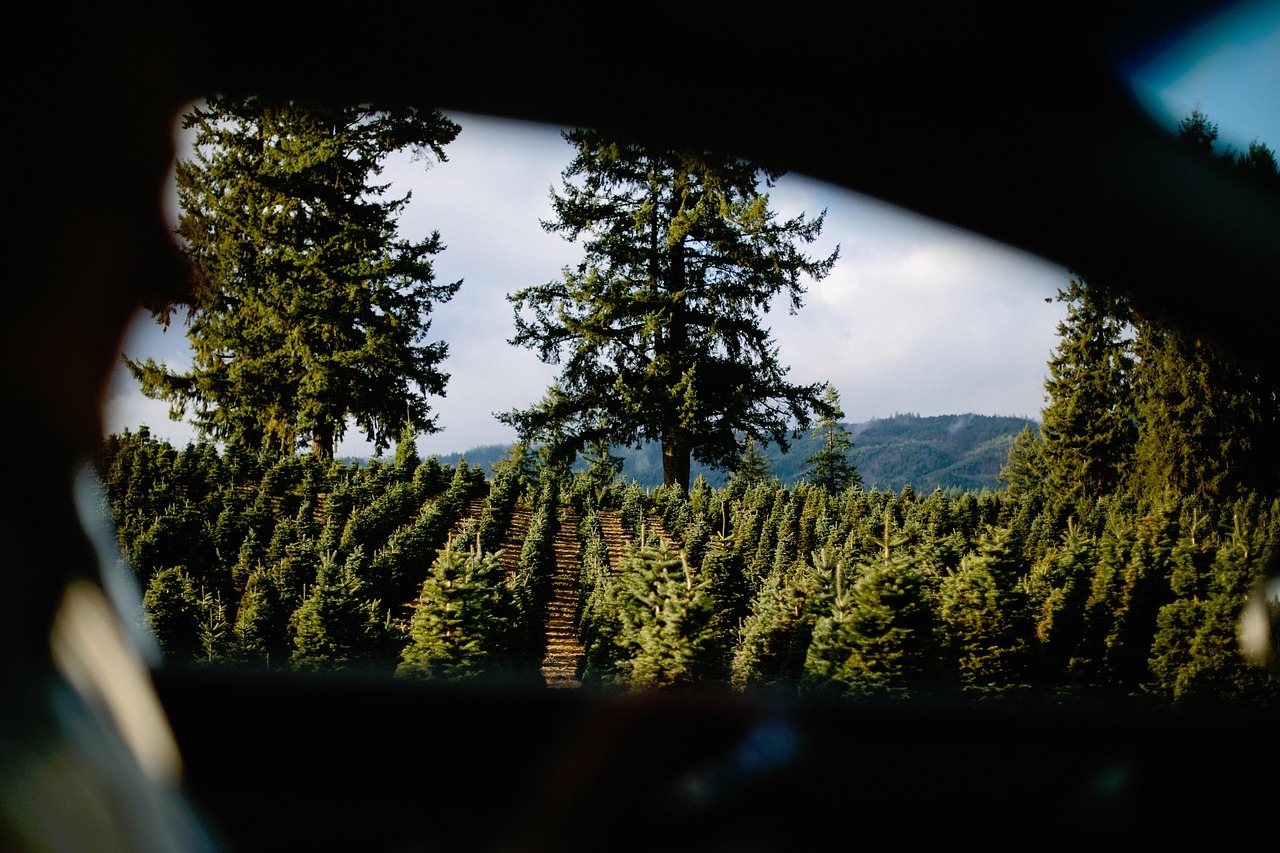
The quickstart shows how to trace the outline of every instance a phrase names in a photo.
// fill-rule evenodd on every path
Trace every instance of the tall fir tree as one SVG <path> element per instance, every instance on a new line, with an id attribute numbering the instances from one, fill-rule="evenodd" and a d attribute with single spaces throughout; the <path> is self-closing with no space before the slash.
<path id="1" fill-rule="evenodd" d="M 821 279 L 831 270 L 839 251 L 815 260 L 800 251 L 819 237 L 825 215 L 778 220 L 759 184 L 771 185 L 780 173 L 739 158 L 620 142 L 592 131 L 576 130 L 564 135 L 575 151 L 544 228 L 572 240 L 584 239 L 585 259 L 558 280 L 521 289 L 509 297 L 515 307 L 516 331 L 511 343 L 535 350 L 544 362 L 563 365 L 559 379 L 538 405 L 502 416 L 525 439 L 540 438 L 570 456 L 595 441 L 632 446 L 648 439 L 661 443 L 664 483 L 689 488 L 691 458 L 723 469 L 733 465 L 743 434 L 787 448 L 791 431 L 807 427 L 810 413 L 824 410 L 817 385 L 793 385 L 759 316 L 780 296 L 792 313 L 802 307 L 803 278 Z"/>
<path id="2" fill-rule="evenodd" d="M 1068 305 L 1067 317 L 1058 326 L 1058 343 L 1049 364 L 1049 375 L 1045 382 L 1048 403 L 1042 413 L 1043 463 L 1048 493 L 1061 502 L 1087 503 L 1114 491 L 1126 482 L 1137 435 L 1137 424 L 1131 384 L 1132 365 L 1129 312 L 1125 300 L 1081 279 L 1073 279 L 1066 290 L 1059 290 L 1058 299 Z M 1029 475 L 1033 469 L 1023 469 L 1019 475 Z M 1040 464 L 1031 456 L 1026 462 Z"/>
<path id="3" fill-rule="evenodd" d="M 1228 341 L 1214 340 L 1186 320 L 1176 325 L 1156 311 L 1137 312 L 1135 388 L 1140 429 L 1135 456 L 1135 489 L 1149 508 L 1187 496 L 1229 502 L 1254 492 L 1270 498 L 1280 491 L 1280 387 L 1272 373 L 1230 354 Z M 1178 140 L 1199 157 L 1223 164 L 1271 192 L 1277 191 L 1274 155 L 1259 141 L 1251 145 L 1248 153 L 1238 157 L 1230 148 L 1216 153 L 1217 127 L 1198 106 L 1178 126 Z"/>
<path id="4" fill-rule="evenodd" d="M 169 402 L 175 420 L 191 410 L 195 426 L 206 438 L 289 454 L 308 441 L 315 455 L 328 459 L 352 420 L 379 451 L 390 446 L 406 416 L 424 432 L 435 431 L 426 397 L 443 394 L 447 376 L 438 369 L 447 351 L 444 343 L 426 341 L 432 305 L 449 300 L 461 283 L 436 284 L 430 258 L 443 249 L 438 233 L 414 243 L 397 237 L 396 220 L 410 197 L 383 199 L 389 185 L 374 183 L 389 153 L 406 149 L 444 159 L 443 147 L 455 138 L 460 128 L 437 111 L 369 106 L 339 107 L 257 97 L 211 97 L 184 116 L 183 127 L 195 131 L 195 154 L 178 165 L 179 234 L 194 273 L 187 303 L 154 306 L 155 317 L 166 326 L 183 307 L 192 353 L 190 369 L 180 373 L 152 360 L 128 362 L 146 395 Z"/>
<path id="5" fill-rule="evenodd" d="M 1137 357 L 1134 380 L 1139 428 L 1134 461 L 1134 489 L 1142 504 L 1153 506 L 1187 496 L 1226 503 L 1253 493 L 1274 496 L 1280 488 L 1280 388 L 1263 374 L 1233 358 L 1215 344 L 1153 317 L 1139 322 L 1135 350 Z"/>

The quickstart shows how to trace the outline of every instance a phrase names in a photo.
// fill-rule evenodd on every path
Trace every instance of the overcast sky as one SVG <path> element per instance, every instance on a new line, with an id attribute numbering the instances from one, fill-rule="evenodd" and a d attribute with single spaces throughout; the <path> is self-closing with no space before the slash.
<path id="1" fill-rule="evenodd" d="M 1064 307 L 1051 298 L 1069 281 L 1069 272 L 1060 266 L 801 175 L 788 174 L 769 193 L 779 218 L 828 210 L 823 236 L 810 252 L 821 257 L 840 245 L 840 259 L 826 280 L 808 283 L 805 305 L 795 317 L 778 308 L 765 316 L 792 382 L 833 382 L 849 422 L 911 412 L 926 416 L 968 413 L 1038 417 L 1044 402 L 1043 383 Z M 580 259 L 580 248 L 542 230 L 538 222 L 549 215 L 549 192 L 573 153 L 556 128 L 455 113 L 463 131 L 445 151 L 449 161 L 430 165 L 395 157 L 382 176 L 397 194 L 412 189 L 413 199 L 400 221 L 401 235 L 411 240 L 438 229 L 447 248 L 434 261 L 438 281 L 464 280 L 453 301 L 435 308 L 430 337 L 449 344 L 447 394 L 430 400 L 442 432 L 418 439 L 422 455 L 463 451 L 481 444 L 510 443 L 515 435 L 492 414 L 536 403 L 557 373 L 530 352 L 505 343 L 514 332 L 508 292 L 553 279 Z M 1257 61 L 1233 47 L 1213 62 L 1177 53 L 1156 71 L 1135 77 L 1143 97 L 1170 127 L 1198 103 L 1238 150 L 1257 137 L 1275 149 L 1280 145 L 1280 111 L 1269 88 L 1270 110 L 1242 98 L 1241 90 L 1280 79 L 1280 29 L 1272 2 L 1270 25 L 1225 37 L 1230 44 L 1251 41 Z M 145 399 L 123 368 L 109 390 L 104 414 L 108 433 L 146 426 L 180 447 L 195 436 L 187 425 L 168 420 L 166 405 Z M 123 344 L 129 357 L 151 356 L 185 368 L 189 346 L 180 324 L 163 333 L 143 314 Z M 337 449 L 338 455 L 367 455 L 369 447 L 354 429 Z"/>

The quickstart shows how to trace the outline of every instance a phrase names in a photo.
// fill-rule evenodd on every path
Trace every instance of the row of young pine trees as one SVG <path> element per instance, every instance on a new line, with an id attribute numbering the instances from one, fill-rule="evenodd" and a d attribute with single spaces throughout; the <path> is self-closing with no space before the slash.
<path id="1" fill-rule="evenodd" d="M 402 443 L 394 460 L 327 464 L 307 455 L 267 458 L 201 444 L 177 450 L 143 430 L 107 438 L 99 464 L 104 512 L 117 533 L 122 567 L 136 578 L 144 596 L 137 624 L 155 637 L 165 662 L 298 670 L 340 670 L 412 678 L 540 683 L 557 532 L 572 523 L 580 547 L 577 631 L 586 650 L 581 682 L 602 689 L 709 687 L 863 701 L 968 695 L 1060 701 L 1123 697 L 1161 703 L 1273 704 L 1280 696 L 1277 679 L 1240 652 L 1239 619 L 1276 555 L 1280 502 L 1248 498 L 1212 507 L 1185 500 L 1142 511 L 1120 494 L 1068 508 L 1008 490 L 920 495 L 850 487 L 838 493 L 808 483 L 789 487 L 758 473 L 733 475 L 726 486 L 645 491 L 595 467 L 575 472 L 543 466 L 518 447 L 489 476 L 463 461 L 450 468 Z M 619 520 L 629 544 L 625 559 L 610 559 L 604 523 Z M 520 549 L 518 563 L 495 553 L 507 543 Z M 527 519 L 527 535 L 512 536 L 517 513 Z"/>

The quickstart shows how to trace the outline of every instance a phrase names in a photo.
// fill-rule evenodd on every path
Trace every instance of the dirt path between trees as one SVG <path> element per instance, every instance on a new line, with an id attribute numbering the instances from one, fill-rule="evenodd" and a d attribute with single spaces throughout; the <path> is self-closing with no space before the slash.
<path id="1" fill-rule="evenodd" d="M 580 517 L 571 507 L 561 507 L 558 529 L 553 542 L 555 565 L 552 581 L 552 592 L 546 611 L 546 652 L 540 670 L 549 688 L 575 688 L 581 686 L 580 675 L 586 653 L 575 626 L 580 591 L 581 547 L 578 532 Z M 516 572 L 524 542 L 529 530 L 533 512 L 529 505 L 517 505 L 501 547 L 499 561 L 510 577 Z M 621 522 L 621 512 L 605 510 L 599 513 L 611 570 L 615 576 L 621 574 L 632 535 Z M 460 520 L 459 527 L 469 518 L 478 518 L 486 504 L 482 498 L 470 504 Z M 659 520 L 651 515 L 647 523 L 650 532 L 670 541 Z"/>
<path id="2" fill-rule="evenodd" d="M 581 552 L 578 528 L 580 520 L 576 511 L 563 506 L 560 510 L 558 529 L 553 541 L 555 567 L 552 579 L 552 593 L 547 606 L 546 639 L 546 652 L 540 671 L 550 688 L 581 687 L 580 677 L 585 651 L 575 626 L 579 594 L 579 579 L 581 563 Z"/>

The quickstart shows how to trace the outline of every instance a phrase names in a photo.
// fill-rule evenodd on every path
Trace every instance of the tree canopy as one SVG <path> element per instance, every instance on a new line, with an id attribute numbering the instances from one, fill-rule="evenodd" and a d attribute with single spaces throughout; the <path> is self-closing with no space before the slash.
<path id="1" fill-rule="evenodd" d="M 661 442 L 665 483 L 689 487 L 691 457 L 715 467 L 731 467 L 747 436 L 787 447 L 789 434 L 808 427 L 810 412 L 823 410 L 821 384 L 793 385 L 760 316 L 780 293 L 793 313 L 801 307 L 804 275 L 816 280 L 828 274 L 839 253 L 813 260 L 800 250 L 819 236 L 825 215 L 778 220 L 760 184 L 770 185 L 781 174 L 762 165 L 723 155 L 673 150 L 616 141 L 593 131 L 577 130 L 563 134 L 576 153 L 563 174 L 562 190 L 552 193 L 553 216 L 542 227 L 584 245 L 585 259 L 557 280 L 519 290 L 508 297 L 515 307 L 515 344 L 535 350 L 545 363 L 564 365 L 560 376 L 540 403 L 501 415 L 525 440 L 540 439 L 570 457 L 594 441 L 631 445 L 650 439 Z"/>
<path id="2" fill-rule="evenodd" d="M 1184 496 L 1215 500 L 1235 499 L 1254 491 L 1271 497 L 1280 489 L 1280 463 L 1274 449 L 1280 424 L 1280 388 L 1256 366 L 1230 356 L 1220 343 L 1172 321 L 1151 307 L 1137 304 L 1122 292 L 1123 283 L 1077 278 L 1058 297 L 1069 305 L 1045 384 L 1048 404 L 1043 411 L 1042 443 L 1037 447 L 1030 436 L 1015 447 L 1004 479 L 1024 491 L 1038 475 L 1054 500 L 1082 507 L 1112 493 L 1123 492 L 1147 508 Z M 1178 127 L 1178 142 L 1197 156 L 1210 159 L 1264 190 L 1280 190 L 1271 149 L 1256 140 L 1245 154 L 1214 152 L 1218 126 L 1197 108 Z"/>
<path id="3" fill-rule="evenodd" d="M 1049 403 L 1043 411 L 1044 464 L 1050 491 L 1064 501 L 1095 500 L 1118 489 L 1127 477 L 1137 436 L 1132 383 L 1133 363 L 1131 313 L 1126 301 L 1080 279 L 1073 279 L 1065 291 L 1059 290 L 1058 300 L 1068 304 L 1067 316 L 1058 326 L 1059 342 L 1048 364 L 1049 374 L 1044 383 Z"/>
<path id="4" fill-rule="evenodd" d="M 374 183 L 390 153 L 405 150 L 440 161 L 460 127 L 438 112 L 373 106 L 320 106 L 255 97 L 211 97 L 184 116 L 183 127 L 194 131 L 195 154 L 178 164 L 179 236 L 191 263 L 193 279 L 188 301 L 153 307 L 154 316 L 165 326 L 185 306 L 186 332 L 193 349 L 190 369 L 180 373 L 152 360 L 127 362 L 147 396 L 168 401 L 174 420 L 193 410 L 193 423 L 205 438 L 290 453 L 309 441 L 314 454 L 328 458 L 352 419 L 380 452 L 391 445 L 407 421 L 422 433 L 436 431 L 426 397 L 443 394 L 447 376 L 438 367 L 448 352 L 445 343 L 426 341 L 432 305 L 449 300 L 462 283 L 435 284 L 430 257 L 444 249 L 437 232 L 415 243 L 397 236 L 396 219 L 410 197 L 386 198 L 389 185 Z"/>

